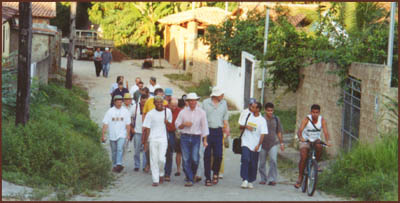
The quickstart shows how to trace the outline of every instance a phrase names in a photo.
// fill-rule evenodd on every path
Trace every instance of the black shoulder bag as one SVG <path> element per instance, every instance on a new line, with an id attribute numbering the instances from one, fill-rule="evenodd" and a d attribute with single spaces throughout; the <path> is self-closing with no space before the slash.
<path id="1" fill-rule="evenodd" d="M 245 129 L 243 129 L 241 133 L 239 138 L 235 138 L 233 141 L 233 144 L 232 149 L 235 154 L 240 154 L 242 153 L 241 142 L 241 138 L 243 134 Z M 252 113 L 249 113 L 246 119 L 244 127 L 245 126 L 247 125 L 247 122 L 251 114 Z"/>

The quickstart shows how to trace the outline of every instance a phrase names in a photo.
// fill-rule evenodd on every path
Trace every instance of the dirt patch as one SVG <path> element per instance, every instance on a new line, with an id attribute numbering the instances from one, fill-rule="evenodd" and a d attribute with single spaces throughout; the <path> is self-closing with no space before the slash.
<path id="1" fill-rule="evenodd" d="M 121 52 L 121 51 L 116 48 L 114 48 L 111 53 L 112 53 L 113 61 L 118 62 L 122 62 L 120 61 L 130 58 L 125 54 Z"/>

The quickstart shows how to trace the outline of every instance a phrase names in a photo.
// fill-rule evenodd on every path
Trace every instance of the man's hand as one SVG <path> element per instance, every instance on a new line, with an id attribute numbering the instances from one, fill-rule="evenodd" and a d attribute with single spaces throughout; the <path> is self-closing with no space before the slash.
<path id="1" fill-rule="evenodd" d="M 248 125 L 246 125 L 246 129 L 250 130 L 248 131 L 253 131 L 254 128 Z"/>
<path id="2" fill-rule="evenodd" d="M 135 131 L 133 127 L 131 127 L 131 133 L 134 134 L 135 134 Z"/>
<path id="3" fill-rule="evenodd" d="M 165 119 L 164 122 L 167 126 L 169 123 L 167 119 Z"/>
<path id="4" fill-rule="evenodd" d="M 224 133 L 227 137 L 230 136 L 230 129 L 228 128 L 223 128 L 223 131 Z"/>
<path id="5" fill-rule="evenodd" d="M 299 136 L 299 140 L 302 142 L 305 142 L 305 140 L 302 136 L 300 138 Z"/>
<path id="6" fill-rule="evenodd" d="M 258 144 L 255 148 L 255 152 L 259 152 L 258 151 L 260 147 L 260 144 Z"/>
<path id="7" fill-rule="evenodd" d="M 203 146 L 206 148 L 208 145 L 207 140 L 205 138 L 203 141 Z"/>
<path id="8" fill-rule="evenodd" d="M 327 141 L 325 142 L 328 147 L 331 147 L 332 145 L 332 143 L 331 145 L 329 141 Z"/>
<path id="9" fill-rule="evenodd" d="M 105 142 L 105 138 L 103 133 L 101 140 L 104 144 Z"/>
<path id="10" fill-rule="evenodd" d="M 192 126 L 192 122 L 185 122 L 183 123 L 185 127 L 191 127 Z"/>

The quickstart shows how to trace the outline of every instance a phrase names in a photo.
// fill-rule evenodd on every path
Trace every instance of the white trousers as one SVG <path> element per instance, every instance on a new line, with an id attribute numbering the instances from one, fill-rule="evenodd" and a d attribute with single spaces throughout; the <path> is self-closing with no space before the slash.
<path id="1" fill-rule="evenodd" d="M 169 143 L 165 142 L 152 141 L 149 143 L 150 161 L 150 166 L 152 175 L 153 183 L 159 183 L 159 178 L 163 176 L 164 176 L 164 167 L 166 160 L 166 155 L 168 144 Z"/>

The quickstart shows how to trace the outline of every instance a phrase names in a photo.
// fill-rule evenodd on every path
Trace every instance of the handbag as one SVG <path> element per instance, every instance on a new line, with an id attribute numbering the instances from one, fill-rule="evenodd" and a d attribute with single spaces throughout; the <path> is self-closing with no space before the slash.
<path id="1" fill-rule="evenodd" d="M 241 142 L 241 138 L 243 134 L 245 129 L 243 129 L 241 133 L 239 138 L 235 138 L 233 141 L 233 144 L 232 149 L 235 154 L 240 154 L 242 153 Z M 245 123 L 245 127 L 247 124 L 247 122 L 251 114 L 250 112 L 247 117 Z"/>

